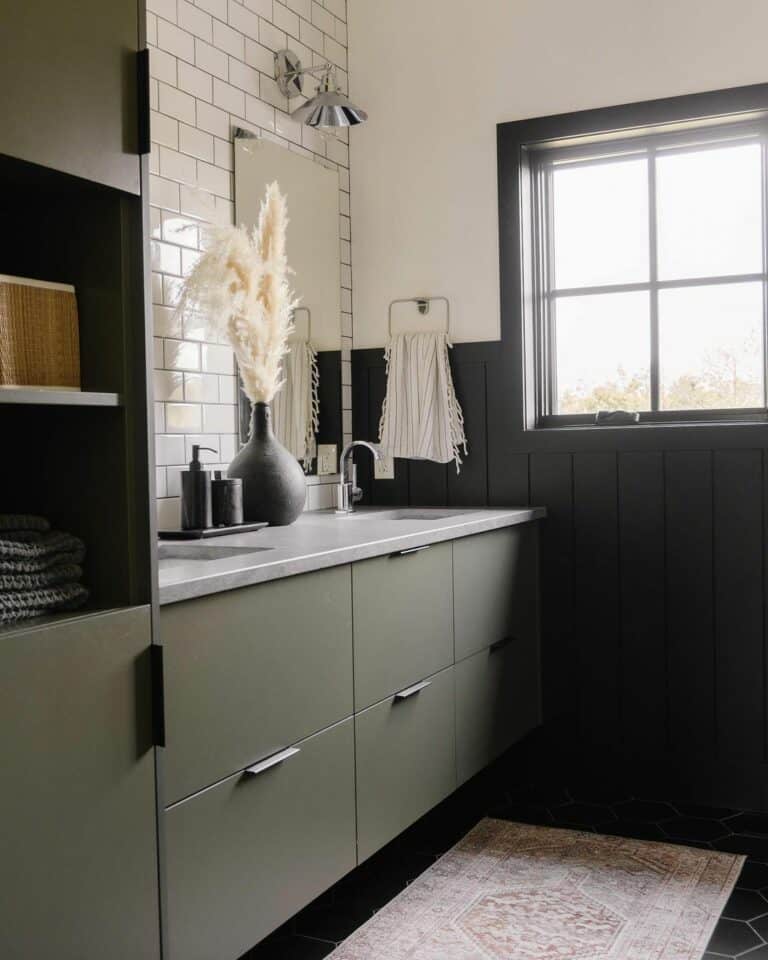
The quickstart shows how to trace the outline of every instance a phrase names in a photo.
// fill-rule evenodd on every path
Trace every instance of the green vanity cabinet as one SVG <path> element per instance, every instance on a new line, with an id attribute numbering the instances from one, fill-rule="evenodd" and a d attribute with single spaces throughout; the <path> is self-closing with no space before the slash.
<path id="1" fill-rule="evenodd" d="M 454 684 L 453 667 L 449 667 L 412 688 L 404 690 L 402 696 L 391 697 L 359 713 L 355 718 L 358 838 L 358 857 L 361 862 L 387 843 L 452 792 L 456 786 L 454 723 Z"/>
<path id="2" fill-rule="evenodd" d="M 486 648 L 455 665 L 456 700 L 456 752 L 457 778 L 459 786 L 480 771 L 541 722 L 538 636 L 526 640 L 512 639 L 497 647 Z"/>
<path id="3" fill-rule="evenodd" d="M 456 540 L 453 545 L 453 581 L 455 628 L 455 655 L 457 661 L 491 645 L 515 636 L 526 644 L 536 637 L 538 630 L 538 524 L 528 523 L 505 528 Z"/>
<path id="4" fill-rule="evenodd" d="M 297 751 L 281 762 L 255 773 L 239 773 L 166 811 L 165 819 L 167 862 L 169 960 L 234 960 L 355 866 L 354 752 L 352 720 L 347 720 L 295 745 Z"/>
<path id="5" fill-rule="evenodd" d="M 158 960 L 159 940 L 154 755 L 151 741 L 150 638 L 149 609 L 139 607 L 1 629 L 2 665 L 0 672 L 0 753 L 3 759 L 3 788 L 0 792 L 0 956 L 5 960 Z"/>
<path id="6" fill-rule="evenodd" d="M 451 583 L 452 543 L 443 543 L 363 561 L 352 565 L 355 633 L 354 653 L 355 671 L 355 709 L 359 711 L 410 684 L 453 663 L 453 616 Z"/>
<path id="7" fill-rule="evenodd" d="M 164 753 L 167 932 L 172 960 L 234 960 L 359 863 L 364 862 L 540 722 L 539 675 L 537 524 L 527 524 L 398 552 L 161 607 L 160 626 L 164 649 L 166 740 Z"/>
<path id="8" fill-rule="evenodd" d="M 161 607 L 160 636 L 164 647 L 166 728 L 165 773 L 166 803 L 177 801 L 323 728 L 352 714 L 352 632 L 350 567 L 343 566 Z"/>

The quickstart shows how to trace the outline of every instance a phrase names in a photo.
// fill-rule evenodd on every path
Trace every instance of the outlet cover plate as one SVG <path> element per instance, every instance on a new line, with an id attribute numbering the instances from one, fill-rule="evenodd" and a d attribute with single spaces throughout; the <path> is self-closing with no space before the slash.
<path id="1" fill-rule="evenodd" d="M 374 462 L 374 476 L 376 480 L 393 480 L 395 476 L 394 458 L 385 456 L 379 459 Z"/>
<path id="2" fill-rule="evenodd" d="M 338 473 L 338 456 L 337 445 L 333 444 L 319 444 L 317 450 L 317 471 L 318 475 L 332 475 Z"/>

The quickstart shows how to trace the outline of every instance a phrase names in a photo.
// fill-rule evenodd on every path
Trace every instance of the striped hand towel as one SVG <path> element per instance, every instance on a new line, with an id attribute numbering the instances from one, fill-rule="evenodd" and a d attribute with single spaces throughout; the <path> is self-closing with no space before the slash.
<path id="1" fill-rule="evenodd" d="M 456 397 L 450 368 L 448 350 L 452 345 L 445 332 L 402 333 L 392 337 L 386 350 L 387 372 L 387 387 L 379 429 L 379 442 L 386 456 L 431 460 L 441 463 L 455 461 L 458 474 L 461 463 L 460 449 L 466 455 L 467 449 L 462 410 Z"/>
<path id="2" fill-rule="evenodd" d="M 316 455 L 316 437 L 319 419 L 319 404 L 318 395 L 319 379 L 315 349 L 308 340 L 295 340 L 290 345 L 290 353 L 283 359 L 283 371 L 284 383 L 272 402 L 272 417 L 277 438 L 298 460 L 302 461 L 305 471 L 309 470 Z"/>

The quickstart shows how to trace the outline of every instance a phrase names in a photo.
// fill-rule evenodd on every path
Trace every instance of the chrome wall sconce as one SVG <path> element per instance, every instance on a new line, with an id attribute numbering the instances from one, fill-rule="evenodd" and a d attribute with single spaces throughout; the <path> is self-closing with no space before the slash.
<path id="1" fill-rule="evenodd" d="M 329 62 L 319 65 L 305 68 L 295 53 L 288 48 L 275 54 L 275 79 L 281 93 L 289 99 L 303 94 L 304 77 L 308 75 L 319 76 L 319 81 L 315 95 L 291 113 L 292 118 L 305 125 L 316 128 L 352 127 L 368 120 L 368 114 L 349 100 L 338 88 L 336 77 L 336 68 Z"/>

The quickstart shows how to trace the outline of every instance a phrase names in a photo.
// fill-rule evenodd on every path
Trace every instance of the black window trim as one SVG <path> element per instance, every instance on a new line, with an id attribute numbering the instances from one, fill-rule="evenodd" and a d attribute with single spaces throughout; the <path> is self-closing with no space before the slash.
<path id="1" fill-rule="evenodd" d="M 758 136 L 768 142 L 768 83 L 752 86 L 499 124 L 498 132 L 500 262 L 502 305 L 502 339 L 509 341 L 517 363 L 510 382 L 516 392 L 522 430 L 526 433 L 581 434 L 612 432 L 619 434 L 673 427 L 700 430 L 704 427 L 755 426 L 759 429 L 768 422 L 766 408 L 745 409 L 641 412 L 637 425 L 597 426 L 593 415 L 548 415 L 547 400 L 541 392 L 548 389 L 545 360 L 547 344 L 538 333 L 547 329 L 537 323 L 536 300 L 532 292 L 541 283 L 535 278 L 547 259 L 541 248 L 545 239 L 535 230 L 539 217 L 533 217 L 533 204 L 537 202 L 536 173 L 538 156 L 546 152 L 547 157 L 573 156 L 574 143 L 580 141 L 583 156 L 603 150 L 609 142 L 618 154 L 659 139 L 667 150 L 676 138 L 683 142 L 712 126 L 715 138 L 722 140 L 723 128 L 740 136 Z M 754 276 L 766 283 L 768 253 L 763 253 L 763 273 Z M 764 145 L 764 211 L 766 204 L 766 149 Z M 768 290 L 763 303 L 768 304 Z"/>

